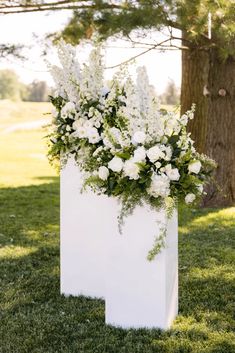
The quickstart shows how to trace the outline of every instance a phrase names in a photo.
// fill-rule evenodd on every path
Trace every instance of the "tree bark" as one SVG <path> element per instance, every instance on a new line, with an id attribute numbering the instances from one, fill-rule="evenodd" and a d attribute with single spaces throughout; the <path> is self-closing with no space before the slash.
<path id="1" fill-rule="evenodd" d="M 203 202 L 203 206 L 228 206 L 234 204 L 235 200 L 235 62 L 234 58 L 230 57 L 223 61 L 219 58 L 219 54 L 216 49 L 212 49 L 205 51 L 193 48 L 182 52 L 182 77 L 181 100 L 181 109 L 183 113 L 191 107 L 192 103 L 196 103 L 196 109 L 195 118 L 189 123 L 189 129 L 195 142 L 195 146 L 200 153 L 204 153 L 215 160 L 219 165 L 215 172 L 215 183 L 207 188 L 207 194 Z"/>

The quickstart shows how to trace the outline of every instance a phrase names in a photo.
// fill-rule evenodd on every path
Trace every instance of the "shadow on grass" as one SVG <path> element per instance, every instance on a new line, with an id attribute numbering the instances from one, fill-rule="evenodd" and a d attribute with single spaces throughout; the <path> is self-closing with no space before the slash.
<path id="1" fill-rule="evenodd" d="M 108 327 L 104 325 L 104 301 L 81 297 L 77 298 L 61 296 L 59 292 L 59 178 L 44 177 L 45 183 L 37 186 L 0 189 L 0 225 L 1 261 L 0 265 L 2 314 L 0 329 L 1 339 L 0 352 L 9 353 L 84 353 L 195 353 L 234 353 L 234 331 L 235 323 L 233 318 L 234 308 L 234 255 L 233 251 L 235 234 L 230 210 L 200 210 L 190 211 L 186 209 L 180 210 L 180 231 L 179 252 L 180 274 L 180 314 L 171 330 L 164 332 L 157 330 L 125 330 Z"/>

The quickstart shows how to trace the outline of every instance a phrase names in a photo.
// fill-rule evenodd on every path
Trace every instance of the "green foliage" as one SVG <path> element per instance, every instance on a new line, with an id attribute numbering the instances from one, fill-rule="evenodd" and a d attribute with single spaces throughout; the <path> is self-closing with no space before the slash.
<path id="1" fill-rule="evenodd" d="M 234 40 L 235 40 L 235 0 L 197 0 L 193 1 L 183 0 L 138 0 L 136 1 L 128 0 L 111 8 L 110 7 L 110 2 L 94 1 L 85 9 L 75 11 L 73 16 L 69 23 L 62 33 L 62 36 L 68 41 L 74 44 L 78 43 L 80 39 L 84 37 L 89 38 L 95 30 L 99 32 L 101 39 L 105 39 L 108 37 L 118 33 L 127 36 L 134 30 L 145 29 L 156 29 L 160 31 L 165 27 L 169 27 L 182 30 L 187 34 L 187 40 L 184 44 L 194 47 L 207 49 L 216 47 L 219 48 L 221 56 L 227 57 L 235 54 Z M 212 16 L 212 39 L 208 39 L 208 13 L 210 12 Z"/>

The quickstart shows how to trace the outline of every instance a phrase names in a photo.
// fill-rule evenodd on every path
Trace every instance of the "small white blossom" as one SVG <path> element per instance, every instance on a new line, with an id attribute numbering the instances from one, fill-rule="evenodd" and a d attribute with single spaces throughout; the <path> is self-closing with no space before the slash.
<path id="1" fill-rule="evenodd" d="M 115 172 L 121 172 L 121 171 L 123 168 L 123 162 L 121 158 L 115 156 L 108 164 L 108 168 Z"/>
<path id="2" fill-rule="evenodd" d="M 192 162 L 191 162 L 188 167 L 189 172 L 191 173 L 198 174 L 200 172 L 201 166 L 201 162 L 197 160 L 196 160 Z"/>
<path id="3" fill-rule="evenodd" d="M 185 200 L 186 204 L 188 204 L 192 203 L 195 199 L 196 198 L 195 194 L 191 193 L 190 193 L 186 195 Z"/>
<path id="4" fill-rule="evenodd" d="M 109 176 L 109 172 L 108 168 L 104 167 L 106 166 L 101 166 L 98 171 L 98 175 L 100 179 L 105 180 L 103 181 L 107 180 L 108 176 Z"/>

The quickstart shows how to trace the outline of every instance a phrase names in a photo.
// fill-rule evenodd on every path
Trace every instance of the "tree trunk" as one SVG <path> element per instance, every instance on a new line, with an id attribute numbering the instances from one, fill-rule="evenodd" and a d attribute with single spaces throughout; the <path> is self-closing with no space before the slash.
<path id="1" fill-rule="evenodd" d="M 208 101 L 202 92 L 206 90 L 206 85 L 207 81 L 209 65 L 208 55 L 205 51 L 191 50 L 182 50 L 182 73 L 181 96 L 181 110 L 182 114 L 191 108 L 192 104 L 195 103 L 196 107 L 195 118 L 189 122 L 189 129 L 195 142 L 197 149 L 199 153 L 205 152 L 205 144 L 207 133 L 207 119 L 204 118 L 208 115 Z"/>
<path id="2" fill-rule="evenodd" d="M 218 53 L 215 49 L 204 51 L 196 49 L 192 49 L 182 52 L 182 77 L 181 100 L 181 108 L 183 113 L 191 107 L 192 103 L 196 103 L 196 109 L 195 118 L 189 123 L 189 129 L 195 142 L 195 146 L 199 152 L 204 153 L 215 160 L 218 164 L 218 168 L 215 172 L 215 184 L 208 187 L 207 194 L 202 203 L 206 206 L 228 206 L 233 204 L 235 200 L 235 60 L 230 57 L 223 63 L 220 59 Z"/>

